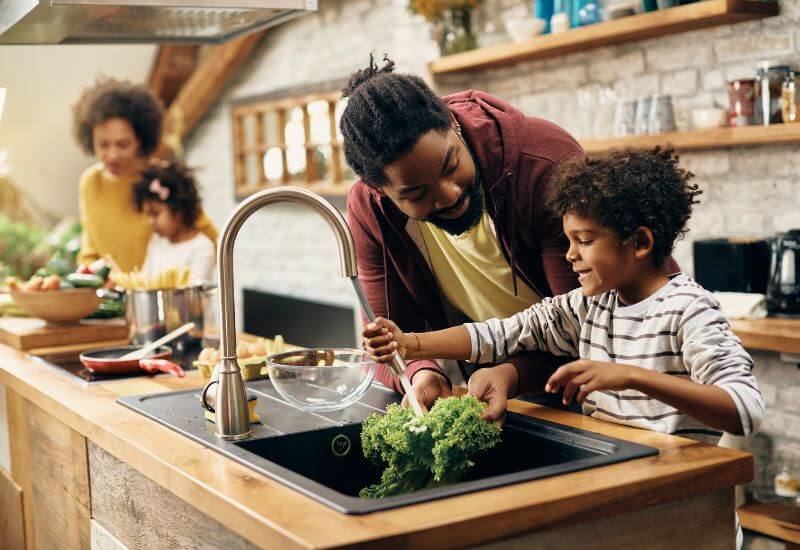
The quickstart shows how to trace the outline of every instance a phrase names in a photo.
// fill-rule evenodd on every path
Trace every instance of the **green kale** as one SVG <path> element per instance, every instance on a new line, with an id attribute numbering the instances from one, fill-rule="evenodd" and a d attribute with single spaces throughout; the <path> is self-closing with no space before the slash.
<path id="1" fill-rule="evenodd" d="M 361 437 L 365 457 L 377 464 L 385 466 L 380 482 L 362 489 L 359 494 L 363 498 L 382 498 L 458 481 L 474 465 L 473 458 L 499 443 L 501 438 L 501 427 L 480 418 L 486 405 L 473 397 L 451 397 L 437 400 L 430 412 L 421 417 L 415 417 L 412 411 L 393 404 L 388 407 L 385 414 L 373 414 L 364 422 Z"/>

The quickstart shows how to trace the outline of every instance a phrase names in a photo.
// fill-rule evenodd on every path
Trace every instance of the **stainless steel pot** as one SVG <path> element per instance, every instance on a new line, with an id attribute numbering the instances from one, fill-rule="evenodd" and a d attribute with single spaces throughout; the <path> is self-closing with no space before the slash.
<path id="1" fill-rule="evenodd" d="M 150 343 L 188 322 L 193 322 L 196 326 L 189 333 L 176 339 L 171 345 L 175 351 L 174 355 L 179 361 L 190 360 L 199 352 L 203 335 L 204 319 L 203 294 L 209 287 L 197 285 L 178 289 L 158 290 L 125 290 L 126 315 L 128 323 L 131 344 L 140 345 Z"/>

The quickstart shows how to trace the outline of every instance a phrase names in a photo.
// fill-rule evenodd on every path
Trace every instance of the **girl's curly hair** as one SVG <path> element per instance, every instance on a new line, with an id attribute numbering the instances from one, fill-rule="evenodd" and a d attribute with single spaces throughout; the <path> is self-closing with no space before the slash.
<path id="1" fill-rule="evenodd" d="M 156 150 L 161 139 L 163 115 L 163 108 L 161 102 L 144 86 L 109 78 L 98 79 L 94 85 L 84 90 L 73 108 L 73 134 L 82 149 L 89 155 L 94 155 L 93 131 L 96 126 L 112 118 L 122 118 L 130 124 L 140 144 L 141 155 L 148 156 Z"/>
<path id="2" fill-rule="evenodd" d="M 201 208 L 201 202 L 197 186 L 191 169 L 179 162 L 169 162 L 171 163 L 155 164 L 142 173 L 142 179 L 135 184 L 133 190 L 134 205 L 138 211 L 142 211 L 145 201 L 155 201 L 165 203 L 172 212 L 182 216 L 184 224 L 189 227 L 193 227 L 199 215 Z M 152 182 L 157 179 L 162 187 L 170 190 L 166 200 L 162 200 L 156 192 L 151 191 L 150 187 Z"/>
<path id="3" fill-rule="evenodd" d="M 607 152 L 569 159 L 560 165 L 554 175 L 548 205 L 558 215 L 562 216 L 570 212 L 595 219 L 598 223 L 615 231 L 621 240 L 629 238 L 637 228 L 644 226 L 651 230 L 654 237 L 653 260 L 659 266 L 672 253 L 675 241 L 683 237 L 688 230 L 686 224 L 691 215 L 692 205 L 697 203 L 696 197 L 702 193 L 696 184 L 689 183 L 694 174 L 679 166 L 679 157 L 672 147 L 657 147 L 651 150 L 613 149 Z"/>

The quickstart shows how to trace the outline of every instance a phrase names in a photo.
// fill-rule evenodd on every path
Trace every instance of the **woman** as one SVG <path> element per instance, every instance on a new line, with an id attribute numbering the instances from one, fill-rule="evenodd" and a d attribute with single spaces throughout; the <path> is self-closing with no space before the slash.
<path id="1" fill-rule="evenodd" d="M 146 215 L 136 209 L 133 200 L 133 186 L 141 177 L 141 172 L 150 166 L 151 158 L 161 139 L 163 109 L 159 101 L 143 86 L 112 79 L 103 79 L 84 91 L 73 110 L 73 121 L 75 137 L 82 148 L 99 161 L 84 172 L 80 180 L 80 212 L 83 229 L 82 244 L 78 259 L 82 263 L 89 263 L 108 254 L 122 271 L 129 271 L 143 265 L 152 230 Z M 205 213 L 201 212 L 194 227 L 216 242 L 217 231 Z"/>

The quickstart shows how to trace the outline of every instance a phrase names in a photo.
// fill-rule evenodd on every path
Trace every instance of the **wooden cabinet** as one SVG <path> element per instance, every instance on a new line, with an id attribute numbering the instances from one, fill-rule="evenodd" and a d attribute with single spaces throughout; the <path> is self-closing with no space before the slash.
<path id="1" fill-rule="evenodd" d="M 26 549 L 89 549 L 90 503 L 86 439 L 63 423 L 14 392 L 7 389 L 6 395 L 10 440 L 11 475 L 16 486 L 21 489 Z"/>
<path id="2" fill-rule="evenodd" d="M 22 490 L 11 478 L 9 473 L 0 467 L 0 548 L 11 550 L 21 550 L 25 548 L 25 543 Z"/>

